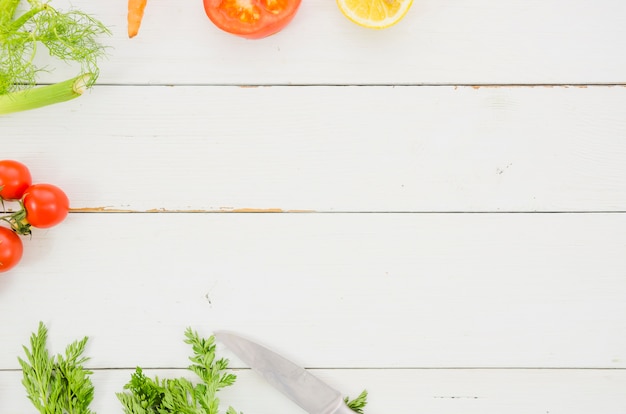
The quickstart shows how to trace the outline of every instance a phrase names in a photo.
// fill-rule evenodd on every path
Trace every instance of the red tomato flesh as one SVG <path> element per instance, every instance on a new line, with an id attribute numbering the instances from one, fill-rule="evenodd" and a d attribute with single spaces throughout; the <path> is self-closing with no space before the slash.
<path id="1" fill-rule="evenodd" d="M 276 33 L 281 30 L 292 20 L 301 4 L 301 0 L 203 0 L 205 11 L 210 20 L 219 28 L 229 33 L 249 39 L 260 39 Z"/>
<path id="2" fill-rule="evenodd" d="M 0 197 L 5 200 L 18 200 L 22 198 L 24 192 L 32 183 L 31 175 L 29 169 L 23 164 L 17 161 L 11 160 L 0 160 Z"/>
<path id="3" fill-rule="evenodd" d="M 26 219 L 33 227 L 40 228 L 48 228 L 60 223 L 65 219 L 69 211 L 69 200 L 65 193 L 59 188 L 50 184 L 34 184 L 27 189 L 24 194 L 23 203 L 26 213 Z"/>
<path id="4" fill-rule="evenodd" d="M 21 240 L 15 232 L 5 227 L 0 227 L 0 273 L 8 271 L 17 265 L 21 259 L 23 254 L 23 245 Z"/>

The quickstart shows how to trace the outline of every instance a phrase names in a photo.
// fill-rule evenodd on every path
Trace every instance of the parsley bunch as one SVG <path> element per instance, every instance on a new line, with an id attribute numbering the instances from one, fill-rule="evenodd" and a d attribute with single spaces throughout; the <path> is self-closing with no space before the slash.
<path id="1" fill-rule="evenodd" d="M 46 346 L 47 338 L 47 329 L 41 321 L 37 333 L 32 334 L 30 340 L 30 349 L 23 347 L 27 360 L 17 357 L 23 371 L 23 378 L 22 382 L 27 391 L 28 397 L 41 414 L 93 414 L 89 407 L 94 395 L 94 388 L 90 378 L 91 372 L 82 366 L 89 358 L 82 356 L 88 339 L 86 337 L 67 346 L 65 355 L 50 356 Z"/>
<path id="2" fill-rule="evenodd" d="M 165 414 L 169 413 L 186 414 L 219 414 L 219 400 L 216 395 L 219 390 L 233 384 L 237 378 L 234 374 L 226 372 L 228 365 L 228 359 L 216 359 L 215 352 L 215 340 L 213 336 L 206 339 L 200 338 L 196 332 L 188 328 L 185 332 L 185 343 L 192 345 L 193 355 L 190 359 L 193 364 L 188 368 L 199 377 L 200 381 L 195 384 L 186 378 L 164 379 L 155 378 L 151 379 L 145 376 L 141 368 L 137 367 L 130 380 L 123 388 L 128 391 L 116 394 L 122 405 L 126 414 Z M 229 407 L 225 414 L 238 414 L 233 408 Z"/>

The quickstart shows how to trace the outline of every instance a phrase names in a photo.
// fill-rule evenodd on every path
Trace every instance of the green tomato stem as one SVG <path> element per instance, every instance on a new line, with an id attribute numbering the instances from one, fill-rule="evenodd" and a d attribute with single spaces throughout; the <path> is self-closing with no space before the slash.
<path id="1" fill-rule="evenodd" d="M 94 76 L 92 73 L 84 73 L 74 78 L 54 84 L 12 92 L 4 95 L 0 95 L 0 115 L 39 108 L 45 106 L 70 100 L 79 97 L 84 93 Z"/>
<path id="2" fill-rule="evenodd" d="M 27 212 L 23 203 L 23 200 L 19 200 L 20 209 L 16 211 L 0 216 L 0 221 L 6 222 L 11 228 L 14 231 L 18 234 L 24 236 L 31 234 L 31 225 L 26 218 Z M 0 200 L 2 201 L 2 205 L 4 205 L 4 200 Z"/>

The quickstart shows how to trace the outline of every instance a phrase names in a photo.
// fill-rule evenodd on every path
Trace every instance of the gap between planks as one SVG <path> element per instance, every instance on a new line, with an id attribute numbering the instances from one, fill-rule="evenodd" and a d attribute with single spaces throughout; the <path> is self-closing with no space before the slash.
<path id="1" fill-rule="evenodd" d="M 353 84 L 337 83 L 254 83 L 247 84 L 235 83 L 223 83 L 219 84 L 209 83 L 128 83 L 98 83 L 93 86 L 116 87 L 173 87 L 177 86 L 188 87 L 239 87 L 246 88 L 269 87 L 432 87 L 455 88 L 471 88 L 475 89 L 486 88 L 592 88 L 596 87 L 601 88 L 626 87 L 626 83 L 620 83 L 608 82 L 606 83 L 531 83 L 527 84 L 521 83 L 370 83 L 357 83 Z M 52 85 L 52 81 L 48 83 L 40 83 L 36 86 Z"/>
<path id="2" fill-rule="evenodd" d="M 622 371 L 626 372 L 626 368 L 612 367 L 303 367 L 304 369 L 312 371 L 410 371 L 615 371 L 617 372 Z M 92 371 L 134 371 L 137 367 L 90 367 L 86 366 L 86 368 Z M 188 367 L 149 367 L 145 366 L 141 368 L 146 371 L 155 370 L 164 370 L 189 371 Z M 22 372 L 21 368 L 0 368 L 0 373 L 9 372 Z M 252 371 L 252 369 L 247 367 L 236 367 L 227 369 L 231 371 Z"/>
<path id="3" fill-rule="evenodd" d="M 471 211 L 454 210 L 436 211 L 352 211 L 308 210 L 304 209 L 290 210 L 285 210 L 277 208 L 243 208 L 207 210 L 197 209 L 184 210 L 176 209 L 128 210 L 103 207 L 90 207 L 88 208 L 71 208 L 69 213 L 120 213 L 143 214 L 249 214 L 429 214 L 433 215 L 438 214 L 545 214 L 624 214 L 626 211 L 622 210 L 586 210 L 554 211 L 550 210 L 530 211 L 517 210 Z"/>

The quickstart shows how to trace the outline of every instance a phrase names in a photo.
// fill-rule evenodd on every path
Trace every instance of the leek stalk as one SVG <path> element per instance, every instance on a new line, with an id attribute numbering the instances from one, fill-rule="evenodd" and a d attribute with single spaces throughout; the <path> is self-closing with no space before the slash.
<path id="1" fill-rule="evenodd" d="M 95 74 L 89 73 L 84 73 L 76 77 L 64 81 L 49 85 L 26 89 L 0 95 L 0 115 L 33 109 L 57 103 L 68 101 L 82 95 L 88 87 Z"/>

